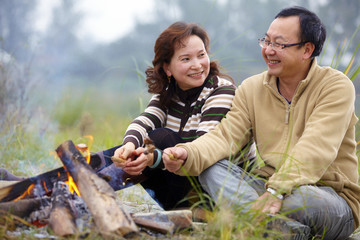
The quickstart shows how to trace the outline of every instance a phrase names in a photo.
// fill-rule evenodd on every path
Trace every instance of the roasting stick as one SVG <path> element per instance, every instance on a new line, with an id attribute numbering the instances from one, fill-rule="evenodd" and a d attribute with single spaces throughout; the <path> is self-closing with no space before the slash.
<path id="1" fill-rule="evenodd" d="M 146 154 L 149 153 L 153 153 L 153 152 L 156 148 L 151 139 L 147 138 L 144 140 L 145 146 L 146 150 L 147 149 L 144 153 Z M 168 156 L 171 160 L 176 161 L 178 160 L 174 155 L 170 153 L 171 154 L 166 153 L 163 151 L 159 149 L 158 150 L 163 154 L 169 155 Z"/>
<path id="2" fill-rule="evenodd" d="M 121 163 L 125 163 L 126 161 L 127 160 L 119 157 L 112 156 L 111 159 L 113 162 Z"/>
<path id="3" fill-rule="evenodd" d="M 112 158 L 111 159 L 111 160 L 119 163 L 122 163 L 126 162 L 126 159 L 125 159 L 118 157 L 113 156 L 109 156 L 103 155 L 106 157 Z M 86 144 L 82 143 L 78 144 L 77 143 L 76 147 L 79 151 L 84 152 L 88 150 L 88 148 Z M 92 151 L 91 153 L 93 153 Z"/>
<path id="4" fill-rule="evenodd" d="M 162 153 L 168 155 L 168 158 L 169 156 L 170 160 L 177 161 L 178 160 L 173 154 L 169 153 L 169 154 L 165 152 L 160 150 Z"/>
<path id="5" fill-rule="evenodd" d="M 147 138 L 144 140 L 145 148 L 144 154 L 146 155 L 150 153 L 153 153 L 155 149 L 157 149 L 153 143 L 151 139 Z M 111 160 L 119 163 L 123 163 L 127 160 L 119 157 L 113 156 L 112 155 Z M 171 160 L 176 161 L 178 160 L 174 155 L 170 153 L 171 154 L 166 153 L 163 151 L 159 149 L 158 149 L 162 154 L 166 154 Z"/>

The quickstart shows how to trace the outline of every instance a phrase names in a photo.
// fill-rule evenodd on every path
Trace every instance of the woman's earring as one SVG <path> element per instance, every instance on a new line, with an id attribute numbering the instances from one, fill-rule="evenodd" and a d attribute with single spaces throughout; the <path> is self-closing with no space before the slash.
<path id="1" fill-rule="evenodd" d="M 171 82 L 171 76 L 168 76 L 168 81 L 170 85 Z"/>

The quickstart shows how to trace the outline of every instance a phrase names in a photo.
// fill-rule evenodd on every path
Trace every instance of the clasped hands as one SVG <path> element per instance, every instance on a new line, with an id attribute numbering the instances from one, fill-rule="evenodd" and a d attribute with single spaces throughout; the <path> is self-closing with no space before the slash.
<path id="1" fill-rule="evenodd" d="M 153 153 L 145 153 L 146 149 L 142 147 L 135 149 L 135 144 L 129 142 L 114 151 L 114 158 L 122 159 L 122 161 L 113 161 L 116 166 L 123 169 L 126 172 L 131 175 L 137 175 L 141 174 L 144 169 L 148 166 L 152 166 L 154 163 L 154 157 Z M 166 169 L 171 172 L 175 172 L 179 170 L 183 164 L 187 157 L 187 153 L 185 149 L 178 147 L 172 147 L 164 150 L 162 155 L 162 159 Z M 168 154 L 172 154 L 177 160 L 171 160 Z"/>
<path id="2" fill-rule="evenodd" d="M 135 149 L 135 145 L 133 143 L 129 142 L 114 151 L 114 157 L 122 160 L 120 161 L 114 161 L 112 157 L 112 159 L 116 167 L 122 168 L 125 172 L 131 175 L 138 175 L 142 174 L 142 172 L 146 167 L 147 166 L 151 166 L 153 163 L 153 153 L 148 153 L 146 154 L 144 153 L 146 149 L 142 147 Z"/>

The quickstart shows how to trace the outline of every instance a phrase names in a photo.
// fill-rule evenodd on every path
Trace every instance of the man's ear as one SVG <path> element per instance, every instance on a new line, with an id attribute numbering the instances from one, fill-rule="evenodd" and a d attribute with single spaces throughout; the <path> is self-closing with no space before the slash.
<path id="1" fill-rule="evenodd" d="M 304 59 L 308 59 L 312 57 L 311 56 L 313 52 L 315 49 L 315 45 L 313 43 L 309 42 L 307 42 L 306 44 L 305 42 L 304 49 Z"/>

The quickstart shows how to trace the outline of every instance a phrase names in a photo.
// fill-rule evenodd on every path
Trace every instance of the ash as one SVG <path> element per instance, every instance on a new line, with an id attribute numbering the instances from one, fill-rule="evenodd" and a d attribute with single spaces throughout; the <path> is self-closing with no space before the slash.
<path id="1" fill-rule="evenodd" d="M 91 219 L 91 214 L 86 204 L 81 197 L 79 197 L 76 193 L 72 194 L 70 193 L 68 185 L 64 182 L 60 181 L 54 183 L 53 193 L 59 190 L 66 200 L 66 203 L 69 207 L 71 211 L 75 221 L 77 229 L 81 232 L 85 231 L 85 229 L 92 227 Z M 53 202 L 57 200 L 57 196 L 52 196 L 51 201 L 47 201 L 38 209 L 32 212 L 25 220 L 36 225 L 46 225 L 48 222 L 52 208 Z"/>

